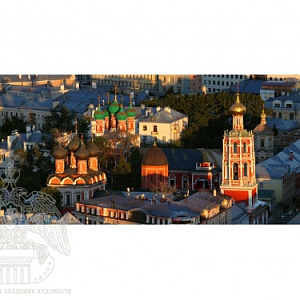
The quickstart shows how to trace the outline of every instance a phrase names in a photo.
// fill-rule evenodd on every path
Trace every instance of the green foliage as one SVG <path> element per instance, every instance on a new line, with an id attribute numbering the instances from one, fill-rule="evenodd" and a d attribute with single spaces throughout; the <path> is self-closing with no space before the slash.
<path id="1" fill-rule="evenodd" d="M 26 153 L 23 149 L 19 149 L 15 151 L 15 155 L 18 155 L 20 159 L 20 177 L 17 183 L 18 186 L 23 187 L 29 191 L 27 192 L 37 191 L 41 190 L 41 188 L 45 186 L 48 175 L 54 171 L 53 169 L 54 167 L 51 162 L 50 157 L 43 155 L 38 146 L 33 149 L 27 150 Z"/>
<path id="2" fill-rule="evenodd" d="M 232 117 L 230 113 L 230 108 L 236 99 L 236 95 L 233 95 L 226 92 L 221 92 L 207 95 L 182 95 L 169 93 L 162 99 L 147 100 L 143 103 L 147 106 L 159 106 L 163 107 L 168 106 L 188 116 L 189 118 L 189 124 L 187 129 L 182 134 L 182 146 L 186 148 L 195 148 L 199 147 L 208 148 L 222 148 L 222 140 L 224 131 L 232 128 L 231 121 L 232 121 Z M 262 111 L 264 102 L 259 96 L 251 94 L 240 94 L 240 101 L 246 106 L 247 110 L 244 116 L 244 122 L 246 130 L 253 130 L 260 122 L 260 115 Z M 266 109 L 266 115 L 268 113 Z"/>
<path id="3" fill-rule="evenodd" d="M 131 178 L 130 182 L 130 186 L 128 186 L 128 187 L 136 189 L 141 187 L 141 168 L 142 156 L 138 147 L 137 147 L 131 152 L 130 159 L 131 173 L 130 178 Z"/>
<path id="4" fill-rule="evenodd" d="M 99 136 L 94 138 L 94 143 L 100 150 L 98 159 L 99 157 L 100 168 L 103 170 L 107 171 L 112 169 L 111 161 L 113 160 L 113 155 L 112 157 L 113 149 L 111 143 L 109 139 L 103 136 Z"/>
<path id="5" fill-rule="evenodd" d="M 59 211 L 62 207 L 61 206 L 62 194 L 58 189 L 49 187 L 45 187 L 41 189 L 41 192 L 43 192 L 51 196 L 56 202 L 55 204 Z"/>
<path id="6" fill-rule="evenodd" d="M 64 133 L 75 132 L 76 128 L 75 121 L 76 113 L 72 111 L 69 111 L 66 107 L 62 106 L 58 106 L 51 111 L 51 115 L 45 117 L 45 121 L 42 128 L 43 139 L 46 144 L 48 149 L 53 149 L 56 139 L 60 137 Z M 90 127 L 90 123 L 87 117 L 83 116 L 77 117 L 77 129 L 79 135 L 83 134 L 86 142 L 88 132 Z"/>
<path id="7" fill-rule="evenodd" d="M 130 175 L 131 171 L 131 167 L 129 163 L 127 163 L 125 157 L 121 157 L 119 161 L 116 165 L 113 170 L 114 178 L 114 187 L 115 189 L 124 190 L 128 187 L 130 186 L 131 179 Z"/>
<path id="8" fill-rule="evenodd" d="M 4 136 L 0 138 L 6 138 L 9 134 L 10 136 L 12 131 L 17 129 L 19 133 L 25 133 L 26 131 L 26 123 L 24 117 L 20 117 L 14 116 L 11 117 L 5 116 L 3 125 L 0 127 L 1 135 Z"/>

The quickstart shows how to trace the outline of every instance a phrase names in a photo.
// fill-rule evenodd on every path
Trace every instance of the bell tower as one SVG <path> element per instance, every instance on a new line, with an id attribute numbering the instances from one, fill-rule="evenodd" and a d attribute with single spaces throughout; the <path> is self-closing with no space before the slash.
<path id="1" fill-rule="evenodd" d="M 230 108 L 233 120 L 233 126 L 232 130 L 224 132 L 223 141 L 222 175 L 221 193 L 231 196 L 237 202 L 245 202 L 247 206 L 251 206 L 256 202 L 258 191 L 255 174 L 255 163 L 254 140 L 254 136 L 251 130 L 250 132 L 244 129 L 243 117 L 246 110 L 246 108 L 240 101 L 238 92 L 237 95 L 236 101 Z"/>

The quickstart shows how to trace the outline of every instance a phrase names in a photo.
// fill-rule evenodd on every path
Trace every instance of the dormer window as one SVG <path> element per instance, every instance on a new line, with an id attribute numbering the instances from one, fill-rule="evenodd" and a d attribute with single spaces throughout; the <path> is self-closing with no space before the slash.
<path id="1" fill-rule="evenodd" d="M 280 108 L 281 106 L 281 102 L 279 100 L 275 100 L 274 102 L 273 100 L 273 107 Z"/>
<path id="2" fill-rule="evenodd" d="M 291 101 L 286 101 L 285 104 L 285 108 L 293 108 L 293 102 Z"/>

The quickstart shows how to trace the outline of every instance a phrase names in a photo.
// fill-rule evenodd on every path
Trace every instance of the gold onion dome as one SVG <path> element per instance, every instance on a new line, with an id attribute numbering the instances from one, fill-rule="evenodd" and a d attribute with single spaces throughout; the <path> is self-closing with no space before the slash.
<path id="1" fill-rule="evenodd" d="M 59 144 L 53 149 L 53 157 L 56 159 L 63 159 L 65 158 L 67 154 L 67 150 L 64 148 Z"/>
<path id="2" fill-rule="evenodd" d="M 67 147 L 70 151 L 74 152 L 79 148 L 80 144 L 80 139 L 77 133 L 76 133 L 73 138 L 71 142 L 69 143 Z"/>
<path id="3" fill-rule="evenodd" d="M 76 151 L 75 155 L 77 159 L 83 160 L 87 160 L 89 156 L 89 152 L 87 150 L 83 141 L 81 141 L 81 145 L 80 148 Z"/>
<path id="4" fill-rule="evenodd" d="M 90 156 L 93 157 L 94 157 L 98 156 L 99 152 L 99 148 L 91 141 L 87 146 L 87 151 L 88 151 Z"/>
<path id="5" fill-rule="evenodd" d="M 241 115 L 245 113 L 246 111 L 246 107 L 240 102 L 239 98 L 239 94 L 238 92 L 236 101 L 230 108 L 230 110 L 231 114 L 236 115 L 241 114 Z"/>

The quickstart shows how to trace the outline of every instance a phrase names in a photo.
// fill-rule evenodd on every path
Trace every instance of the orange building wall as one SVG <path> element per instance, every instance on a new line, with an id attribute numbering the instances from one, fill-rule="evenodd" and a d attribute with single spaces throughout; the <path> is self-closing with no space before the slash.
<path id="1" fill-rule="evenodd" d="M 142 188 L 160 187 L 159 186 L 160 182 L 167 183 L 168 185 L 168 165 L 156 166 L 150 166 L 142 165 L 141 171 L 142 181 Z M 151 174 L 152 176 L 153 181 L 151 181 Z"/>

